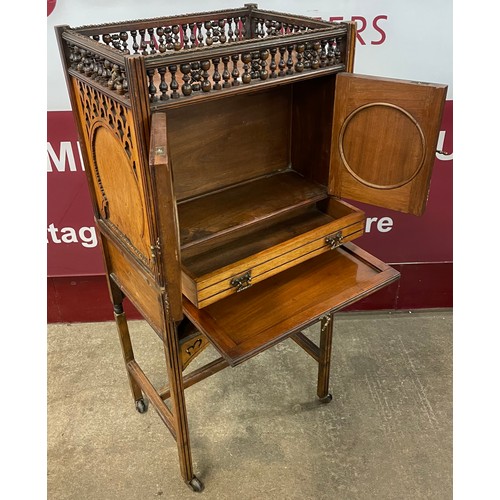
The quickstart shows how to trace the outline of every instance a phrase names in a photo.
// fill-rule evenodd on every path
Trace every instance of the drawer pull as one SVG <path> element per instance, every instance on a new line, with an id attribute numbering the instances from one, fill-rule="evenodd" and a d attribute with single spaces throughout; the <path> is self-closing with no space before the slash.
<path id="1" fill-rule="evenodd" d="M 325 243 L 329 245 L 332 250 L 336 248 L 342 244 L 343 237 L 341 231 L 338 232 L 332 235 L 325 237 Z"/>
<path id="2" fill-rule="evenodd" d="M 248 271 L 241 276 L 235 277 L 230 281 L 230 285 L 236 288 L 236 292 L 239 292 L 244 290 L 252 286 L 252 282 L 251 271 Z"/>

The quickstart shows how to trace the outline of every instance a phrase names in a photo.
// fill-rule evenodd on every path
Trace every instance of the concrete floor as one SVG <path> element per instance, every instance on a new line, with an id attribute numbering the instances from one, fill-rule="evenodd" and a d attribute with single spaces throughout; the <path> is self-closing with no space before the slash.
<path id="1" fill-rule="evenodd" d="M 102 500 L 183 499 L 251 500 L 280 499 L 443 500 L 452 498 L 452 310 L 415 312 L 342 313 L 335 317 L 331 380 L 332 403 L 320 406 L 315 399 L 317 363 L 289 339 L 236 368 L 228 368 L 186 390 L 194 468 L 205 487 L 203 494 L 192 493 L 180 478 L 175 442 L 153 409 L 142 415 L 134 411 L 114 323 L 52 324 L 48 328 L 48 499 Z M 142 321 L 129 322 L 137 358 L 151 381 L 161 387 L 165 382 L 162 346 L 153 331 Z M 210 347 L 192 364 L 193 368 L 216 357 Z M 316 326 L 309 330 L 310 339 L 317 340 L 319 331 Z"/>

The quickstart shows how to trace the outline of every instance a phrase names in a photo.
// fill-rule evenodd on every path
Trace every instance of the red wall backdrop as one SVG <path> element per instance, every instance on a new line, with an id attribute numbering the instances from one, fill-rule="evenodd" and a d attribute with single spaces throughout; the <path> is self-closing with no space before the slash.
<path id="1" fill-rule="evenodd" d="M 48 191 L 47 230 L 48 322 L 99 321 L 113 318 L 104 276 L 102 259 L 95 232 L 91 207 L 75 124 L 69 106 L 62 106 L 64 110 L 49 110 L 47 114 L 47 187 Z M 404 309 L 446 307 L 452 307 L 453 273 L 452 229 L 453 225 L 453 155 L 445 156 L 437 154 L 435 163 L 427 209 L 423 216 L 417 217 L 350 201 L 364 210 L 367 216 L 366 234 L 355 242 L 399 270 L 402 276 L 398 282 L 355 305 L 350 309 Z M 331 19 L 356 18 L 360 31 L 358 40 L 356 72 L 406 78 L 404 60 L 399 60 L 397 51 L 405 36 L 405 28 L 399 4 L 393 0 L 380 3 L 387 6 L 387 10 L 364 15 L 320 16 Z M 450 95 L 445 107 L 438 149 L 453 153 L 453 101 Z M 67 20 L 58 24 L 66 23 L 76 25 L 85 23 L 72 23 L 67 4 L 60 2 L 48 2 L 48 15 L 54 17 L 60 9 L 66 8 Z M 391 71 L 390 63 L 394 59 L 398 60 L 401 73 Z M 129 303 L 128 316 L 134 318 L 141 317 Z M 414 48 L 414 63 L 418 64 L 419 53 L 417 44 Z M 271 9 L 288 11 L 284 6 L 265 5 Z M 62 77 L 59 61 L 52 63 L 59 68 L 58 86 Z M 106 22 L 96 12 L 96 22 Z M 49 42 L 53 36 L 53 27 L 49 26 Z M 366 8 L 370 12 L 375 8 L 367 1 Z M 433 59 L 429 58 L 422 67 L 426 69 Z M 372 72 L 371 63 L 377 65 L 378 72 Z M 216 4 L 209 9 L 229 7 Z M 452 83 L 444 79 L 433 79 L 442 83 Z M 378 50 L 378 59 L 369 56 Z M 128 17 L 147 17 L 148 13 Z M 386 69 L 381 61 L 389 62 Z M 418 71 L 425 79 L 425 71 Z M 112 19 L 120 20 L 123 15 Z M 312 13 L 296 11 L 307 15 Z M 60 99 L 60 92 L 54 99 Z"/>

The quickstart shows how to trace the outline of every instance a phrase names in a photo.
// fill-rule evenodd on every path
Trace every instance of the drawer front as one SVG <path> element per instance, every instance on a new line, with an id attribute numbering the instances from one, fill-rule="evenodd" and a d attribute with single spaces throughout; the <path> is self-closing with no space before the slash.
<path id="1" fill-rule="evenodd" d="M 364 231 L 365 217 L 363 212 L 339 200 L 332 198 L 323 203 L 320 210 L 330 217 L 330 222 L 266 249 L 239 261 L 223 267 L 205 275 L 195 278 L 185 269 L 183 273 L 183 293 L 191 302 L 199 308 L 204 307 L 232 294 L 242 292 L 253 285 L 291 267 L 323 253 L 330 251 L 345 243 L 361 236 Z"/>
<path id="2" fill-rule="evenodd" d="M 342 244 L 360 237 L 363 233 L 365 221 L 361 221 L 341 229 L 325 227 L 319 237 L 298 247 L 276 256 L 269 255 L 267 260 L 263 261 L 259 260 L 242 272 L 238 272 L 215 283 L 204 287 L 199 287 L 197 293 L 198 307 L 202 308 L 234 293 L 238 293 L 263 280 L 311 258 L 336 248 Z"/>

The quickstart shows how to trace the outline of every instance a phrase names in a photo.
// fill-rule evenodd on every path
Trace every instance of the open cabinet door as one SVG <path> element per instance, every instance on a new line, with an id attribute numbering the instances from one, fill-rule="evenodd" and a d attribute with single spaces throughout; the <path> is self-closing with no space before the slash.
<path id="1" fill-rule="evenodd" d="M 443 85 L 390 79 L 347 73 L 342 73 L 337 76 L 336 82 L 329 191 L 333 195 L 420 216 L 425 210 L 439 132 L 446 95 L 447 86 Z"/>

